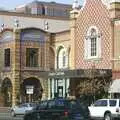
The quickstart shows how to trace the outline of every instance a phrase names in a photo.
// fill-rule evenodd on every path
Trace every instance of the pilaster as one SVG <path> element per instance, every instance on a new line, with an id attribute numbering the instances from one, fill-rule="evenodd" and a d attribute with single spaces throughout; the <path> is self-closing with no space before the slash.
<path id="1" fill-rule="evenodd" d="M 13 72 L 13 93 L 12 91 L 13 95 L 11 96 L 13 96 L 12 100 L 12 104 L 15 105 L 18 103 L 20 96 L 20 30 L 16 30 L 18 29 L 14 30 L 14 47 L 12 56 L 13 62 L 12 61 L 12 66 L 13 70 L 12 68 Z"/>
<path id="2" fill-rule="evenodd" d="M 69 64 L 71 69 L 74 69 L 75 67 L 75 34 L 76 24 L 76 20 L 78 16 L 79 12 L 76 8 L 75 10 L 71 11 L 70 16 L 71 19 L 70 24 L 70 28 L 71 34 L 70 32 L 71 38 L 70 36 L 71 40 L 71 47 L 72 45 L 71 49 L 70 58 L 71 58 L 69 62 L 71 63 Z"/>

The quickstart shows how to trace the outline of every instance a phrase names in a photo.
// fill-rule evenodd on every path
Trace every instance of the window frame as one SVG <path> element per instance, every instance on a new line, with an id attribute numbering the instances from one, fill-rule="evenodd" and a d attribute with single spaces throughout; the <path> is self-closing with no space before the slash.
<path id="1" fill-rule="evenodd" d="M 84 53 L 85 59 L 94 59 L 101 58 L 101 36 L 97 27 L 96 26 L 93 26 L 89 27 L 89 28 L 87 32 L 87 34 L 84 41 L 84 50 L 85 48 Z M 93 52 L 97 54 L 93 56 L 91 54 L 92 51 L 91 50 L 91 41 L 94 37 L 96 40 L 96 46 L 94 46 L 93 50 L 95 47 L 96 51 L 95 52 Z M 92 35 L 92 30 L 95 30 L 95 33 L 93 34 Z"/>
<path id="2" fill-rule="evenodd" d="M 38 67 L 39 63 L 38 64 L 39 59 L 38 61 L 39 57 L 39 48 L 26 48 L 26 67 Z M 35 58 L 31 58 L 31 55 L 29 55 L 33 53 L 31 53 L 32 51 L 33 50 L 37 51 L 35 54 L 37 53 L 37 56 L 34 55 L 33 57 Z M 36 61 L 35 59 L 36 56 Z M 34 59 L 34 60 L 33 61 L 33 59 Z"/>

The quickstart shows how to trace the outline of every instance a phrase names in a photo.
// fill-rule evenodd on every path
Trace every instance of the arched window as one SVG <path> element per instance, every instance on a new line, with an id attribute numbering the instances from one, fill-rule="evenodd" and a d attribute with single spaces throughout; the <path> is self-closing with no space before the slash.
<path id="1" fill-rule="evenodd" d="M 97 27 L 90 27 L 88 30 L 87 35 L 85 41 L 85 57 L 86 59 L 99 58 L 101 57 L 101 37 L 99 32 L 98 31 Z"/>
<path id="2" fill-rule="evenodd" d="M 62 47 L 61 47 L 58 52 L 58 53 L 57 57 L 58 55 L 57 60 L 58 61 L 57 64 L 59 65 L 57 65 L 59 69 L 67 67 L 66 66 L 66 61 L 67 63 L 66 59 L 67 61 L 66 57 L 66 53 L 64 48 Z"/>
<path id="3" fill-rule="evenodd" d="M 90 43 L 91 51 L 91 56 L 96 56 L 97 54 L 97 37 L 96 30 L 95 29 L 91 29 L 91 34 L 90 39 L 91 45 Z"/>

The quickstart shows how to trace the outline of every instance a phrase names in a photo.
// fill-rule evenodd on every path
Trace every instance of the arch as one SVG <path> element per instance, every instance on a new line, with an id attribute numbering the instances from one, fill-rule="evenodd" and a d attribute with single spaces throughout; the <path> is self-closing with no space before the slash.
<path id="1" fill-rule="evenodd" d="M 67 52 L 65 48 L 63 46 L 59 46 L 57 52 L 57 68 L 60 69 L 66 68 L 67 59 L 65 58 L 67 58 L 66 53 Z"/>
<path id="2" fill-rule="evenodd" d="M 7 31 L 13 32 L 13 29 L 11 28 L 4 28 L 1 32 L 1 34 Z"/>
<path id="3" fill-rule="evenodd" d="M 20 29 L 21 31 L 22 32 L 30 30 L 37 30 L 45 33 L 49 33 L 48 32 L 36 27 L 28 27 Z"/>
<path id="4" fill-rule="evenodd" d="M 24 102 L 31 102 L 41 100 L 43 91 L 42 84 L 41 86 L 40 80 L 34 77 L 30 77 L 25 79 L 24 79 L 22 84 L 21 85 L 21 101 Z"/>
<path id="5" fill-rule="evenodd" d="M 56 50 L 56 54 L 58 55 L 58 54 L 60 50 L 60 49 L 65 48 L 63 45 L 59 45 L 61 46 L 58 46 Z"/>
<path id="6" fill-rule="evenodd" d="M 91 30 L 94 29 L 96 30 L 96 34 L 100 33 L 99 32 L 99 29 L 95 26 L 90 26 L 87 31 L 87 35 L 88 37 L 91 33 Z"/>
<path id="7" fill-rule="evenodd" d="M 12 104 L 12 86 L 13 88 L 11 80 L 9 78 L 5 78 L 2 82 L 1 89 L 1 91 L 3 99 L 3 105 L 6 106 L 11 106 Z"/>
<path id="8" fill-rule="evenodd" d="M 6 42 L 4 41 L 9 41 L 13 40 L 13 31 L 8 29 L 5 29 L 5 30 L 1 32 L 1 39 L 0 37 L 1 41 Z"/>
<path id="9" fill-rule="evenodd" d="M 36 28 L 23 28 L 25 29 L 21 29 L 21 32 L 20 37 L 21 41 L 30 41 L 35 42 L 33 41 L 37 42 L 44 43 L 46 39 L 45 36 L 45 32 L 43 30 Z"/>

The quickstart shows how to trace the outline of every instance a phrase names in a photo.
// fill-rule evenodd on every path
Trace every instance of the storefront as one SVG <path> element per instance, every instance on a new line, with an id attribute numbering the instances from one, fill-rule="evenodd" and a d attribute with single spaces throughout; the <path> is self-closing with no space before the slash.
<path id="1" fill-rule="evenodd" d="M 68 97 L 72 95 L 72 96 L 76 95 L 74 93 L 76 88 L 78 84 L 80 84 L 84 81 L 88 79 L 93 79 L 93 77 L 90 75 L 94 72 L 90 70 L 79 69 L 77 70 L 65 70 L 49 72 L 48 75 L 48 99 L 54 98 L 57 97 Z M 94 78 L 96 79 L 97 77 L 97 79 L 102 81 L 104 78 L 107 82 L 107 80 L 111 79 L 112 74 L 111 71 L 112 70 L 102 69 L 98 69 L 96 70 L 95 71 Z"/>

